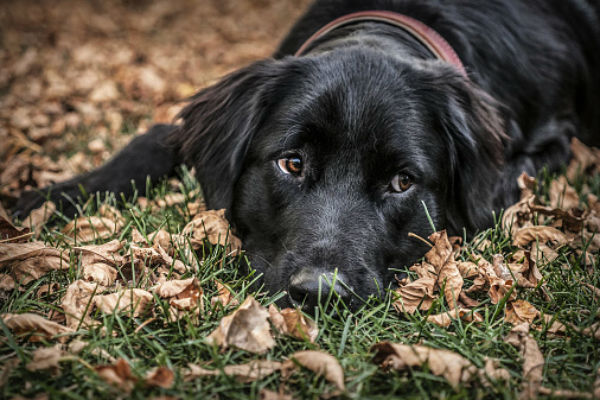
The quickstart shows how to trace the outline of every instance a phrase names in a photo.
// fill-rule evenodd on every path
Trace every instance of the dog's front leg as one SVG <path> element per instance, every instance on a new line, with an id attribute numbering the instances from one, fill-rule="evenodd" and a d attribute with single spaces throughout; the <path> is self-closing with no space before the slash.
<path id="1" fill-rule="evenodd" d="M 146 133 L 135 138 L 115 156 L 101 167 L 88 173 L 77 176 L 73 179 L 44 188 L 25 192 L 19 199 L 14 211 L 15 216 L 22 218 L 26 217 L 32 210 L 40 206 L 46 199 L 53 200 L 64 214 L 70 217 L 76 213 L 76 208 L 74 202 L 84 192 L 89 194 L 109 192 L 122 193 L 127 197 L 133 193 L 134 187 L 145 192 L 147 182 L 155 183 L 160 178 L 173 175 L 175 168 L 180 162 L 177 158 L 177 150 L 167 144 L 168 135 L 175 127 L 171 125 L 155 125 Z"/>

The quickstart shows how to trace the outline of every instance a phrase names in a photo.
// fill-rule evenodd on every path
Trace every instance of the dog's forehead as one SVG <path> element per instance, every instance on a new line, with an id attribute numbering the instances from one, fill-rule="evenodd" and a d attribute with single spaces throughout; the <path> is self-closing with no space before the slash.
<path id="1" fill-rule="evenodd" d="M 422 99 L 418 98 L 410 82 L 410 71 L 403 71 L 391 60 L 357 54 L 352 57 L 318 57 L 314 60 L 302 61 L 303 69 L 301 78 L 296 78 L 267 121 L 266 135 L 268 139 L 262 146 L 266 153 L 275 153 L 285 150 L 301 148 L 307 144 L 313 144 L 321 150 L 334 155 L 342 148 L 350 152 L 375 152 L 379 154 L 398 152 L 426 156 L 428 143 L 435 142 L 435 138 L 424 139 L 432 134 L 427 116 L 423 109 Z"/>

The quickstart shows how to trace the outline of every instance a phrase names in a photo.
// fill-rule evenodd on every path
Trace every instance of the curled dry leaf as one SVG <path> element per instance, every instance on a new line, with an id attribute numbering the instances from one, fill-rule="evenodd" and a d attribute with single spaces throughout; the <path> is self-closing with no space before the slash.
<path id="1" fill-rule="evenodd" d="M 478 313 L 468 309 L 460 307 L 458 307 L 446 312 L 442 313 L 428 316 L 427 321 L 435 324 L 442 327 L 446 328 L 450 326 L 453 320 L 458 319 L 464 320 L 467 322 L 483 322 L 483 317 Z"/>
<path id="2" fill-rule="evenodd" d="M 498 275 L 507 276 L 506 272 L 508 269 L 504 266 L 496 261 L 495 267 L 485 259 L 478 260 L 479 276 L 475 278 L 471 287 L 466 290 L 466 293 L 483 290 L 488 287 L 488 295 L 492 303 L 496 305 L 499 301 L 510 293 L 509 300 L 512 300 L 516 298 L 516 291 L 512 290 L 513 284 L 512 278 L 506 280 L 499 277 Z"/>
<path id="3" fill-rule="evenodd" d="M 44 338 L 49 339 L 59 335 L 65 335 L 74 331 L 70 328 L 46 319 L 41 316 L 32 313 L 14 314 L 7 313 L 0 316 L 0 317 L 5 325 L 16 335 L 27 334 L 31 334 L 30 341 L 39 341 Z M 61 336 L 57 338 L 60 341 L 65 341 L 68 336 Z"/>
<path id="4" fill-rule="evenodd" d="M 529 333 L 529 325 L 526 321 L 512 328 L 506 338 L 506 342 L 518 348 L 523 358 L 523 389 L 520 398 L 531 399 L 536 398 L 542 381 L 542 376 L 544 364 L 544 359 L 536 341 Z"/>
<path id="5" fill-rule="evenodd" d="M 123 225 L 122 218 L 114 218 L 94 216 L 84 216 L 71 221 L 63 228 L 62 232 L 66 235 L 80 242 L 88 242 L 96 240 L 105 239 L 109 238 L 122 229 Z"/>
<path id="6" fill-rule="evenodd" d="M 59 363 L 61 359 L 65 354 L 65 353 L 61 344 L 55 344 L 54 346 L 48 347 L 43 347 L 36 349 L 33 353 L 33 359 L 26 365 L 26 369 L 30 371 L 35 371 L 48 369 L 52 369 L 54 373 L 58 372 L 60 368 Z"/>
<path id="7" fill-rule="evenodd" d="M 477 369 L 469 360 L 458 354 L 447 350 L 431 348 L 426 346 L 418 345 L 409 345 L 386 342 L 382 342 L 374 345 L 371 350 L 375 352 L 374 362 L 381 365 L 384 368 L 402 370 L 413 367 L 420 367 L 427 364 L 431 372 L 435 375 L 442 376 L 449 382 L 452 387 L 457 388 L 460 383 L 465 383 L 469 381 L 473 375 L 477 373 Z"/>
<path id="8" fill-rule="evenodd" d="M 282 333 L 302 340 L 308 340 L 312 343 L 314 343 L 319 332 L 315 322 L 309 318 L 303 315 L 299 309 L 286 308 L 279 311 L 275 305 L 271 304 L 268 309 L 269 313 L 269 317 L 272 323 L 277 330 Z"/>
<path id="9" fill-rule="evenodd" d="M 259 393 L 259 399 L 262 400 L 293 400 L 292 396 L 288 394 L 286 394 L 282 391 L 277 392 L 273 391 L 263 388 Z"/>
<path id="10" fill-rule="evenodd" d="M 418 307 L 421 310 L 428 310 L 432 304 L 434 299 L 434 288 L 436 281 L 434 278 L 428 278 L 424 277 L 416 280 L 405 285 L 401 285 L 395 292 L 398 296 L 393 305 L 397 312 L 405 312 L 411 314 L 415 312 Z"/>
<path id="11" fill-rule="evenodd" d="M 455 308 L 464 282 L 461 274 L 458 268 L 457 263 L 454 259 L 455 253 L 445 230 L 436 232 L 429 236 L 429 240 L 435 245 L 425 255 L 426 260 L 433 266 L 437 276 L 437 286 L 444 289 L 444 294 L 446 301 L 450 308 Z"/>
<path id="12" fill-rule="evenodd" d="M 196 215 L 192 221 L 186 225 L 182 232 L 183 235 L 189 235 L 192 247 L 196 250 L 201 248 L 205 239 L 214 245 L 220 245 L 224 246 L 228 243 L 228 250 L 236 255 L 241 249 L 241 241 L 230 231 L 228 222 L 225 218 L 225 208 L 218 210 L 211 210 L 200 212 Z"/>
<path id="13" fill-rule="evenodd" d="M 125 392 L 129 393 L 134 387 L 137 381 L 137 379 L 132 373 L 128 362 L 121 358 L 113 364 L 109 365 L 103 365 L 95 367 L 95 370 L 102 379 L 109 384 L 116 387 Z"/>
<path id="14" fill-rule="evenodd" d="M 288 371 L 294 369 L 297 363 L 306 368 L 311 370 L 317 374 L 323 376 L 327 380 L 335 385 L 340 391 L 345 391 L 344 372 L 337 359 L 331 355 L 322 351 L 308 350 L 296 352 L 289 356 L 289 360 L 285 361 L 283 365 L 283 369 Z"/>
<path id="15" fill-rule="evenodd" d="M 47 273 L 53 270 L 65 269 L 69 268 L 69 257 L 68 253 L 56 248 L 47 246 L 42 242 L 37 241 L 25 243 L 0 243 L 0 268 L 8 270 L 18 283 L 23 284 L 27 284 L 32 281 L 40 278 Z"/>
<path id="16" fill-rule="evenodd" d="M 51 201 L 46 201 L 38 208 L 33 210 L 29 215 L 23 222 L 23 225 L 30 228 L 34 233 L 34 237 L 38 237 L 42 231 L 44 226 L 56 210 L 56 205 Z"/>
<path id="17" fill-rule="evenodd" d="M 136 317 L 142 314 L 148 310 L 152 304 L 153 300 L 152 294 L 144 290 L 136 288 L 132 288 L 130 289 L 124 289 L 117 292 L 104 295 L 99 295 L 94 297 L 93 300 L 95 306 L 104 313 L 111 314 L 115 312 L 132 312 L 132 317 Z"/>
<path id="18" fill-rule="evenodd" d="M 92 245 L 77 247 L 73 247 L 74 252 L 80 254 L 81 264 L 83 268 L 83 276 L 85 280 L 92 282 L 96 282 L 103 286 L 112 286 L 116 280 L 118 272 L 116 268 L 122 261 L 123 257 L 118 252 L 123 246 L 122 242 L 116 239 L 107 243 L 100 245 Z"/>
<path id="19" fill-rule="evenodd" d="M 538 241 L 541 243 L 551 243 L 554 245 L 559 246 L 567 244 L 569 240 L 565 234 L 557 229 L 549 226 L 531 226 L 517 230 L 513 237 L 513 245 L 520 247 L 524 247 L 528 245 L 532 242 Z"/>
<path id="20" fill-rule="evenodd" d="M 222 370 L 218 369 L 210 370 L 194 364 L 188 364 L 189 371 L 184 374 L 184 380 L 187 381 L 200 377 L 211 376 L 217 376 L 223 374 L 229 376 L 233 376 L 240 381 L 246 383 L 262 379 L 281 369 L 282 367 L 282 363 L 276 361 L 264 360 L 255 360 L 245 364 L 235 365 L 231 365 L 225 366 Z"/>
<path id="21" fill-rule="evenodd" d="M 6 217 L 0 215 L 0 242 L 23 242 L 27 241 L 30 235 L 26 235 L 30 232 L 28 228 L 19 228 L 15 227 L 10 219 Z"/>
<path id="22" fill-rule="evenodd" d="M 579 207 L 579 197 L 575 189 L 569 185 L 565 176 L 561 176 L 557 179 L 552 181 L 550 186 L 549 193 L 550 203 L 552 207 L 566 210 L 570 210 Z"/>
<path id="23" fill-rule="evenodd" d="M 166 389 L 172 387 L 175 379 L 175 375 L 173 371 L 167 367 L 161 366 L 162 367 L 157 367 L 150 370 L 147 373 L 144 380 L 145 384 L 148 386 L 160 387 Z"/>
<path id="24" fill-rule="evenodd" d="M 170 308 L 169 309 L 169 320 L 175 322 L 188 312 L 192 312 L 195 319 L 198 318 L 200 311 L 204 309 L 203 299 L 202 295 L 203 291 L 197 278 L 193 277 L 187 279 L 166 281 L 159 284 L 154 290 L 159 297 L 169 299 Z"/>
<path id="25" fill-rule="evenodd" d="M 0 291 L 8 291 L 12 290 L 16 287 L 16 283 L 14 279 L 10 275 L 6 274 L 0 274 Z"/>
<path id="26" fill-rule="evenodd" d="M 222 318 L 218 326 L 207 338 L 207 342 L 215 344 L 224 348 L 231 346 L 254 353 L 262 354 L 266 352 L 275 345 L 267 319 L 269 315 L 268 311 L 255 300 L 252 296 L 248 296 L 239 308 L 229 315 Z"/>
<path id="27" fill-rule="evenodd" d="M 224 285 L 217 281 L 215 282 L 218 292 L 218 296 L 211 297 L 211 307 L 214 307 L 216 303 L 221 303 L 224 307 L 229 305 L 234 306 L 240 305 L 238 301 L 233 295 L 231 291 Z"/>
<path id="28" fill-rule="evenodd" d="M 514 325 L 518 325 L 522 323 L 527 323 L 531 325 L 535 319 L 540 313 L 533 305 L 528 302 L 520 299 L 507 303 L 505 313 L 505 321 Z"/>
<path id="29" fill-rule="evenodd" d="M 85 280 L 76 280 L 69 285 L 63 298 L 61 305 L 65 313 L 66 321 L 66 325 L 73 329 L 77 329 L 81 323 L 82 326 L 88 326 L 94 323 L 89 316 L 92 310 L 93 305 L 92 296 L 103 291 L 103 287 L 97 284 L 84 281 Z"/>
<path id="30" fill-rule="evenodd" d="M 595 166 L 597 171 L 600 166 L 600 151 L 597 149 L 593 149 L 588 147 L 575 137 L 571 138 L 571 150 L 573 157 L 567 169 L 567 177 L 573 182 L 577 177 L 578 173 L 587 171 Z"/>

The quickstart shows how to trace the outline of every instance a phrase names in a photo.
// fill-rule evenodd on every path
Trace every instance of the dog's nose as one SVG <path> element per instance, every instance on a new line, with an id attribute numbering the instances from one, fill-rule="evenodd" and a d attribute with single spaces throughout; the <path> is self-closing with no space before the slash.
<path id="1" fill-rule="evenodd" d="M 290 278 L 288 289 L 288 294 L 290 298 L 295 305 L 302 306 L 305 311 L 312 311 L 320 304 L 327 306 L 327 302 L 335 302 L 339 299 L 343 301 L 346 306 L 350 306 L 351 295 L 350 288 L 347 286 L 344 275 L 340 273 L 325 273 L 317 271 L 302 270 Z"/>

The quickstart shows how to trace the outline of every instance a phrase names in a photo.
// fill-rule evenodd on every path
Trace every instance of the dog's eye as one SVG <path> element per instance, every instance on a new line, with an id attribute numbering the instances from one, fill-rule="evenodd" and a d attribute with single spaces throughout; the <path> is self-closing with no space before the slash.
<path id="1" fill-rule="evenodd" d="M 294 176 L 301 176 L 303 168 L 303 164 L 302 159 L 298 156 L 291 156 L 293 157 L 283 158 L 278 160 L 277 162 L 280 169 L 285 173 L 290 174 Z"/>
<path id="2" fill-rule="evenodd" d="M 390 184 L 390 189 L 395 192 L 403 192 L 409 189 L 412 185 L 412 181 L 410 177 L 408 175 L 404 174 L 395 175 Z"/>

